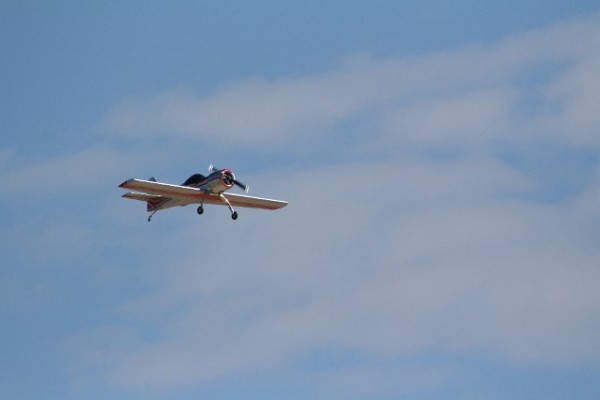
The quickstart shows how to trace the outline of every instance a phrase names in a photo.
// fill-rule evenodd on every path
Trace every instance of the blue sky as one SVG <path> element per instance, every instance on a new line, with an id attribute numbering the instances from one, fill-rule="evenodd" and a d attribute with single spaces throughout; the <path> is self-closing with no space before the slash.
<path id="1" fill-rule="evenodd" d="M 0 398 L 97 399 L 285 398 L 406 399 L 596 399 L 600 390 L 600 249 L 600 6 L 591 1 L 425 2 L 359 1 L 301 2 L 141 2 L 109 3 L 6 1 L 0 7 L 0 199 L 3 219 L 0 231 Z M 232 168 L 254 195 L 288 200 L 291 205 L 277 212 L 242 210 L 234 223 L 224 207 L 209 207 L 201 218 L 191 206 L 158 213 L 148 225 L 143 204 L 120 198 L 119 183 L 134 176 L 179 183 L 195 172 L 204 173 L 209 164 Z"/>

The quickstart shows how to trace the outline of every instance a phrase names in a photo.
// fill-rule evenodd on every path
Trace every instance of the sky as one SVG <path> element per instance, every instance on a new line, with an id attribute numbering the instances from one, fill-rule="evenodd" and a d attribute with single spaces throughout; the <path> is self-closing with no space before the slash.
<path id="1" fill-rule="evenodd" d="M 194 399 L 201 398 L 288 399 L 598 399 L 600 391 L 600 4 L 593 1 L 272 1 L 145 1 L 103 2 L 7 0 L 0 5 L 0 319 L 0 398 L 40 399 Z M 157 213 L 149 224 L 143 203 L 121 198 L 120 182 L 135 177 L 180 184 L 193 173 L 206 173 L 209 164 L 232 169 L 253 195 L 286 200 L 290 205 L 278 211 L 241 209 L 235 222 L 226 207 L 208 207 L 200 217 L 192 206 Z"/>

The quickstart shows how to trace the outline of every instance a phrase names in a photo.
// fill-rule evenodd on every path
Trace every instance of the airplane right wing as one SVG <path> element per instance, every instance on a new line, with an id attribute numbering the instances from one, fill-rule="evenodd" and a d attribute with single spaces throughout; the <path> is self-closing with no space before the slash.
<path id="1" fill-rule="evenodd" d="M 257 208 L 262 209 L 273 210 L 285 207 L 288 203 L 285 201 L 263 198 L 245 195 L 230 193 L 223 193 L 223 196 L 234 206 L 238 207 Z"/>

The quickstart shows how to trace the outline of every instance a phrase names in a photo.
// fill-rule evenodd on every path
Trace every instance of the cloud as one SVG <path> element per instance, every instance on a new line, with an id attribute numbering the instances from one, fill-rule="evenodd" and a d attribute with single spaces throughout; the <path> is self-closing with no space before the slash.
<path id="1" fill-rule="evenodd" d="M 103 177 L 124 168 L 125 164 L 131 162 L 126 157 L 108 148 L 96 147 L 91 147 L 71 154 L 59 155 L 43 160 L 38 160 L 24 164 L 11 161 L 11 156 L 4 164 L 0 183 L 0 192 L 5 197 L 14 196 L 18 197 L 38 195 L 37 200 L 42 194 L 45 200 L 71 195 L 76 192 L 89 194 L 94 184 L 104 181 Z"/>
<path id="2" fill-rule="evenodd" d="M 206 240 L 201 240 L 196 222 L 169 226 L 168 234 L 148 234 L 151 245 L 142 248 L 155 287 L 115 305 L 118 322 L 74 345 L 83 354 L 96 353 L 103 378 L 130 388 L 168 391 L 264 370 L 312 372 L 303 363 L 305 355 L 324 347 L 357 357 L 356 365 L 346 368 L 329 367 L 330 382 L 368 370 L 380 378 L 384 366 L 404 371 L 402 361 L 434 354 L 451 357 L 461 355 L 513 365 L 541 366 L 598 363 L 599 295 L 594 283 L 599 281 L 598 222 L 598 172 L 583 162 L 567 176 L 581 184 L 573 190 L 556 189 L 552 165 L 524 166 L 514 154 L 535 160 L 549 143 L 572 159 L 597 150 L 599 122 L 591 104 L 597 98 L 598 15 L 593 15 L 513 37 L 488 46 L 477 46 L 410 59 L 354 59 L 329 74 L 276 81 L 252 80 L 199 97 L 188 90 L 177 90 L 117 105 L 108 114 L 104 129 L 119 134 L 216 141 L 277 149 L 285 156 L 299 146 L 317 148 L 333 142 L 340 156 L 296 169 L 271 171 L 255 177 L 257 195 L 287 198 L 291 205 L 274 213 L 244 212 L 235 224 L 205 215 Z M 438 367 L 425 363 L 417 376 L 445 376 Z M 107 333 L 119 352 L 94 352 L 107 342 Z M 90 375 L 100 374 L 83 361 Z M 349 134 L 353 140 L 331 140 Z M 545 195 L 552 190 L 562 193 L 553 197 Z M 561 159 L 551 152 L 553 164 Z M 327 387 L 319 374 L 318 385 Z"/>
<path id="3" fill-rule="evenodd" d="M 366 57 L 350 59 L 337 70 L 322 75 L 270 81 L 255 79 L 221 88 L 210 94 L 197 96 L 191 90 L 182 88 L 168 91 L 148 99 L 131 99 L 115 106 L 105 119 L 104 130 L 121 135 L 183 137 L 188 139 L 213 140 L 282 149 L 291 144 L 301 145 L 307 141 L 318 140 L 335 130 L 353 123 L 378 124 L 379 120 L 396 121 L 397 126 L 422 141 L 445 141 L 450 136 L 460 140 L 466 136 L 472 140 L 481 135 L 497 135 L 506 128 L 496 124 L 518 115 L 525 115 L 529 118 L 548 118 L 548 126 L 562 126 L 561 132 L 576 130 L 597 145 L 590 130 L 597 122 L 592 104 L 597 96 L 598 70 L 596 56 L 599 43 L 598 15 L 593 15 L 505 39 L 492 45 L 471 46 L 451 52 L 444 52 L 408 59 L 378 60 Z M 536 110 L 529 108 L 522 114 L 521 109 L 533 96 L 540 107 Z M 369 132 L 369 136 L 377 136 L 378 132 Z M 569 134 L 568 140 L 579 141 Z"/>
<path id="4" fill-rule="evenodd" d="M 198 243 L 197 226 L 191 224 L 161 238 L 161 248 L 171 250 L 154 260 L 164 269 L 164 280 L 155 290 L 121 305 L 117 312 L 138 338 L 135 345 L 101 358 L 110 380 L 134 389 L 163 390 L 201 385 L 226 377 L 272 369 L 287 371 L 300 368 L 302 357 L 318 348 L 332 348 L 374 361 L 375 365 L 357 364 L 377 375 L 378 366 L 431 353 L 452 357 L 466 353 L 503 363 L 543 365 L 597 362 L 598 347 L 596 337 L 600 316 L 596 306 L 600 300 L 594 284 L 600 279 L 596 266 L 600 258 L 595 246 L 583 242 L 580 231 L 585 217 L 569 204 L 539 205 L 523 199 L 498 196 L 499 190 L 523 194 L 532 188 L 515 171 L 488 161 L 450 161 L 424 165 L 419 162 L 344 165 L 295 174 L 295 190 L 282 177 L 265 179 L 276 189 L 286 187 L 292 203 L 278 214 L 255 215 L 246 211 L 234 227 L 216 222 L 210 228 L 212 238 L 227 237 L 226 241 Z M 317 181 L 327 182 L 329 191 L 305 191 Z M 374 171 L 391 171 L 398 177 L 393 183 Z M 180 246 L 197 248 L 193 255 L 178 251 Z M 333 367 L 328 370 L 333 381 L 343 371 Z M 117 334 L 109 340 L 117 345 L 124 340 Z M 93 334 L 85 344 L 93 349 L 96 341 Z"/>
<path id="5" fill-rule="evenodd" d="M 593 56 L 583 60 L 571 68 L 561 77 L 548 88 L 548 97 L 557 104 L 560 110 L 558 115 L 549 116 L 550 124 L 554 125 L 565 135 L 567 140 L 576 142 L 582 146 L 597 146 L 599 141 L 598 127 L 600 123 L 600 117 L 594 105 L 600 101 L 600 57 Z"/>

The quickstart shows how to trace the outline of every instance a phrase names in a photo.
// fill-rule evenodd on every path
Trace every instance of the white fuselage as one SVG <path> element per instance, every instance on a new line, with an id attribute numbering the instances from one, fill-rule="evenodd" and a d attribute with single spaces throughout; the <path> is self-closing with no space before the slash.
<path id="1" fill-rule="evenodd" d="M 229 170 L 224 170 L 215 172 L 208 176 L 204 181 L 200 182 L 196 185 L 191 186 L 196 187 L 207 193 L 216 194 L 220 194 L 230 189 L 233 185 L 233 176 Z"/>
<path id="2" fill-rule="evenodd" d="M 225 169 L 220 171 L 215 171 L 203 180 L 197 183 L 188 185 L 198 189 L 208 194 L 219 195 L 233 187 L 234 176 L 230 170 Z M 148 202 L 148 211 L 152 211 L 174 207 L 181 206 L 188 204 L 176 198 L 166 198 L 152 203 Z"/>

